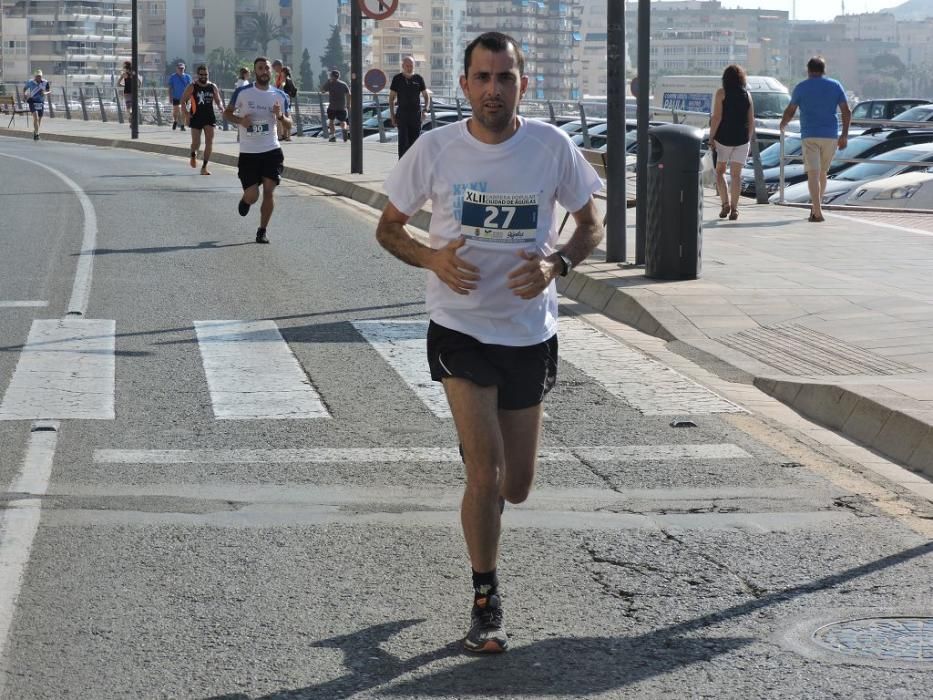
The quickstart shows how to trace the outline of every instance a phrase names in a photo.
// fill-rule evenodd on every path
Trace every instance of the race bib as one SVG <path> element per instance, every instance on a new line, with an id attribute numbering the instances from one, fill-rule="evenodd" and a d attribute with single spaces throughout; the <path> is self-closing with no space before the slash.
<path id="1" fill-rule="evenodd" d="M 509 194 L 480 192 L 468 189 L 464 194 L 461 217 L 461 233 L 467 240 L 516 245 L 526 245 L 536 242 L 538 215 L 538 193 Z"/>
<path id="2" fill-rule="evenodd" d="M 247 133 L 252 134 L 258 134 L 269 133 L 270 127 L 268 123 L 261 123 L 259 124 L 252 124 L 246 128 Z"/>

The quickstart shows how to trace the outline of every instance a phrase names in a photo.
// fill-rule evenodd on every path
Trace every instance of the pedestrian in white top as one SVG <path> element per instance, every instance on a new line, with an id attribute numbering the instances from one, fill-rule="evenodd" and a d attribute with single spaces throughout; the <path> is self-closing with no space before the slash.
<path id="1" fill-rule="evenodd" d="M 276 125 L 281 124 L 290 130 L 292 122 L 288 114 L 288 96 L 270 85 L 271 66 L 267 57 L 257 57 L 254 62 L 255 83 L 237 89 L 224 110 L 224 116 L 228 122 L 235 124 L 239 127 L 239 142 L 238 175 L 244 191 L 237 210 L 244 218 L 259 197 L 259 186 L 262 185 L 263 199 L 260 211 L 260 224 L 256 234 L 256 243 L 268 243 L 266 229 L 274 208 L 273 192 L 280 182 L 284 166 L 284 156 L 279 143 Z"/>
<path id="2" fill-rule="evenodd" d="M 428 360 L 433 380 L 442 381 L 461 444 L 467 478 L 460 516 L 472 569 L 474 594 L 470 628 L 463 645 L 473 653 L 505 652 L 509 640 L 504 630 L 496 570 L 503 502 L 520 503 L 528 497 L 535 471 L 544 396 L 555 384 L 557 364 L 557 308 L 555 279 L 589 256 L 604 234 L 592 195 L 601 188 L 600 179 L 565 133 L 546 123 L 518 117 L 518 105 L 528 85 L 521 48 L 513 38 L 495 31 L 478 36 L 466 48 L 460 86 L 472 105 L 471 119 L 426 132 L 413 145 L 384 183 L 388 199 L 375 233 L 380 244 L 403 262 L 428 270 L 427 304 L 429 311 Z M 419 241 L 405 225 L 429 198 L 433 204 L 428 246 Z M 577 227 L 566 245 L 557 250 L 557 203 L 572 213 Z"/>

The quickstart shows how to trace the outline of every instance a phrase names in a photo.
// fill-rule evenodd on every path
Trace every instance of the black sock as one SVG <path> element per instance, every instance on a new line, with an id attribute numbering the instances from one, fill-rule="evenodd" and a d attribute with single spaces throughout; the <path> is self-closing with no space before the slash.
<path id="1" fill-rule="evenodd" d="M 208 164 L 208 160 L 206 159 L 204 159 L 203 164 L 203 169 L 206 169 Z"/>
<path id="2" fill-rule="evenodd" d="M 495 569 L 489 572 L 482 573 L 472 570 L 472 577 L 474 592 L 474 600 L 487 597 L 497 593 L 498 582 Z"/>
<path id="3" fill-rule="evenodd" d="M 257 235 L 260 234 L 265 234 L 266 232 L 266 228 L 262 227 L 259 227 L 257 230 Z"/>
<path id="4" fill-rule="evenodd" d="M 196 157 L 196 151 L 191 151 L 191 157 L 194 158 Z"/>

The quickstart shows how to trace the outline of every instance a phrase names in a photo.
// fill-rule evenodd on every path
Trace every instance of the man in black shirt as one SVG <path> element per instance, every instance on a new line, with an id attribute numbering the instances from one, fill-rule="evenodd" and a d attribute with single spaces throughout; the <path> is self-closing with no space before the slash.
<path id="1" fill-rule="evenodd" d="M 414 74 L 414 60 L 412 56 L 406 56 L 402 62 L 402 72 L 394 76 L 390 85 L 389 104 L 390 120 L 398 132 L 398 151 L 400 159 L 420 134 L 422 116 L 429 111 L 430 99 L 424 79 L 418 74 Z M 420 102 L 423 95 L 424 101 L 423 110 Z"/>
<path id="2" fill-rule="evenodd" d="M 348 125 L 347 98 L 350 94 L 350 88 L 346 83 L 340 80 L 340 71 L 331 69 L 329 80 L 321 87 L 321 93 L 328 93 L 328 101 L 327 114 L 330 143 L 336 141 L 335 121 L 340 123 L 344 142 L 348 141 Z"/>

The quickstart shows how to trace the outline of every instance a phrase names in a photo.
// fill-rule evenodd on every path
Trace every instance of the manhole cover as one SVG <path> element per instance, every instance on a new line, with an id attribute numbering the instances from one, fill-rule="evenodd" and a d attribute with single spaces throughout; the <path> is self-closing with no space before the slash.
<path id="1" fill-rule="evenodd" d="M 933 663 L 933 617 L 884 617 L 842 621 L 822 626 L 812 635 L 815 642 L 831 650 L 841 654 L 882 661 L 905 661 Z"/>

